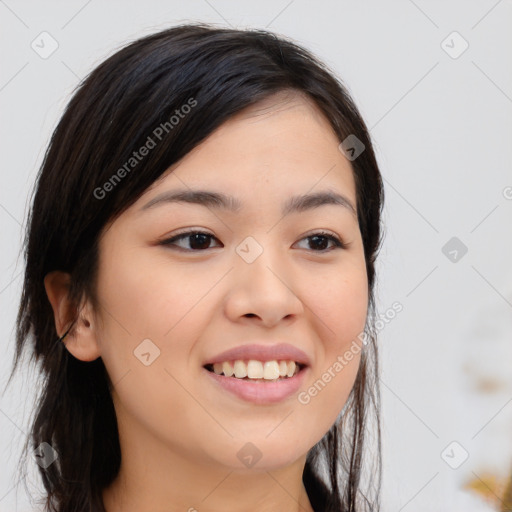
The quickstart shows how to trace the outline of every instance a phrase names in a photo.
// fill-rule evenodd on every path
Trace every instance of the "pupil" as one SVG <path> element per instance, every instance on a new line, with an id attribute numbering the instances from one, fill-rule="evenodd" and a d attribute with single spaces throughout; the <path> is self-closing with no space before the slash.
<path id="1" fill-rule="evenodd" d="M 201 234 L 197 234 L 191 235 L 190 240 L 191 238 L 191 242 L 190 244 L 192 248 L 197 249 L 201 249 L 208 248 L 209 243 L 209 235 Z M 198 242 L 198 238 L 196 238 L 199 237 L 199 244 L 194 242 Z"/>
<path id="2" fill-rule="evenodd" d="M 326 248 L 327 241 L 326 237 L 320 236 L 314 236 L 313 235 L 312 240 L 314 246 L 316 242 L 317 248 L 321 248 L 319 249 L 322 250 Z M 323 247 L 318 247 L 318 239 L 323 240 L 323 241 L 324 242 L 319 244 Z"/>

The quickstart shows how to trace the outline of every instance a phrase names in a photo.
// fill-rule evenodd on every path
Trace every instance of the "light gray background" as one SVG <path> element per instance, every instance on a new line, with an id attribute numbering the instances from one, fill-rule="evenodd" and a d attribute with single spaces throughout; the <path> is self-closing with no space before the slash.
<path id="1" fill-rule="evenodd" d="M 0 219 L 0 329 L 4 348 L 1 366 L 3 390 L 13 354 L 15 320 L 24 260 L 18 257 L 31 189 L 51 133 L 78 80 L 123 44 L 141 36 L 184 21 L 204 21 L 237 27 L 265 27 L 297 40 L 326 61 L 346 83 L 371 130 L 385 182 L 386 202 L 385 214 L 386 238 L 378 266 L 378 310 L 383 313 L 397 300 L 404 308 L 381 332 L 384 456 L 383 511 L 493 511 L 478 495 L 463 489 L 469 480 L 485 481 L 489 473 L 503 479 L 512 472 L 512 269 L 512 171 L 512 4 L 511 0 L 451 1 L 402 0 L 378 1 L 343 1 L 263 0 L 233 3 L 226 0 L 166 1 L 0 1 L 0 38 L 2 51 L 0 72 L 1 144 Z M 34 376 L 26 372 L 0 399 L 0 511 L 34 511 L 13 473 L 32 409 Z M 56 51 L 44 60 L 30 46 L 45 30 L 59 43 Z M 469 249 L 453 263 L 441 250 L 455 236 Z M 444 457 L 454 465 L 465 449 L 470 457 L 457 469 L 452 469 L 440 455 L 453 440 L 460 443 Z M 28 483 L 35 495 L 42 488 L 34 469 Z M 457 58 L 450 57 L 461 51 L 463 42 L 450 34 L 456 30 L 470 46 Z"/>

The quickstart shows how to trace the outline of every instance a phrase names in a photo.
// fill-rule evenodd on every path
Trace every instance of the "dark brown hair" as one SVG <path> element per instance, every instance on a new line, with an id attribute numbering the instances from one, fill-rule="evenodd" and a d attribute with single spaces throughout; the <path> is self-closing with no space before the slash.
<path id="1" fill-rule="evenodd" d="M 302 47 L 281 36 L 262 30 L 235 30 L 200 24 L 187 24 L 167 29 L 130 43 L 99 65 L 77 88 L 51 138 L 38 175 L 24 243 L 25 273 L 16 327 L 16 353 L 9 383 L 25 349 L 30 352 L 30 362 L 38 363 L 42 382 L 28 442 L 33 450 L 46 441 L 60 456 L 48 468 L 38 467 L 46 491 L 45 506 L 48 511 L 69 512 L 104 511 L 101 491 L 113 481 L 119 470 L 121 456 L 115 411 L 111 397 L 111 384 L 101 358 L 86 363 L 75 358 L 66 350 L 56 331 L 53 312 L 43 284 L 44 276 L 55 269 L 71 273 L 70 299 L 78 306 L 87 298 L 98 308 L 96 293 L 99 237 L 104 227 L 124 211 L 167 170 L 237 112 L 280 91 L 299 91 L 312 99 L 331 124 L 341 143 L 351 134 L 364 144 L 364 151 L 351 162 L 356 185 L 357 212 L 364 248 L 369 289 L 369 300 L 365 342 L 356 381 L 335 425 L 308 454 L 303 480 L 314 507 L 325 511 L 378 511 L 381 474 L 381 452 L 378 373 L 374 300 L 375 260 L 382 241 L 381 218 L 384 197 L 382 181 L 368 130 L 346 88 L 334 73 Z M 111 181 L 135 150 L 144 145 L 157 127 L 173 125 L 173 129 L 162 130 L 162 141 L 120 181 Z M 175 111 L 195 100 L 193 112 L 174 124 L 170 121 Z M 111 182 L 107 199 L 100 198 L 99 186 Z M 367 432 L 373 434 L 371 450 L 368 446 Z M 374 430 L 367 428 L 373 419 Z M 370 483 L 363 489 L 364 478 Z"/>

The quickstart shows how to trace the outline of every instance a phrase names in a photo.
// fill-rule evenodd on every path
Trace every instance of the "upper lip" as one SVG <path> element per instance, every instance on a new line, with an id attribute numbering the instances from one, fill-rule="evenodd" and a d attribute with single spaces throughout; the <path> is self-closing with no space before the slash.
<path id="1" fill-rule="evenodd" d="M 251 344 L 240 346 L 230 349 L 218 354 L 207 361 L 205 365 L 234 360 L 257 360 L 262 362 L 276 360 L 289 360 L 309 366 L 310 362 L 309 358 L 305 352 L 291 344 L 281 343 L 282 344 L 271 345 Z"/>

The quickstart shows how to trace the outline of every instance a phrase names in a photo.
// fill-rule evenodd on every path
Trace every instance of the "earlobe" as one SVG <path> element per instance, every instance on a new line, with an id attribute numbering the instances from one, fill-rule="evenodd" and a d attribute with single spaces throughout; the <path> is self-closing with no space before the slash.
<path id="1" fill-rule="evenodd" d="M 76 305 L 71 304 L 69 297 L 69 291 L 71 280 L 70 274 L 62 271 L 52 271 L 45 276 L 44 280 L 44 284 L 48 298 L 53 310 L 56 330 L 60 338 L 67 332 L 71 325 L 75 322 L 71 329 L 62 341 L 70 353 L 76 358 L 83 361 L 92 361 L 98 358 L 101 354 L 92 322 L 92 318 L 88 312 L 89 310 L 85 304 L 78 312 Z"/>

